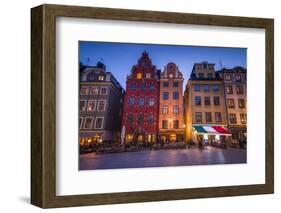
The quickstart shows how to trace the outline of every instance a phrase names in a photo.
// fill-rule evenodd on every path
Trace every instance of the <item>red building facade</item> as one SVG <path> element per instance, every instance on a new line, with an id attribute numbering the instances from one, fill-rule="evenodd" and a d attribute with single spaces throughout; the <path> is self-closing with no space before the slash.
<path id="1" fill-rule="evenodd" d="M 155 65 L 153 65 L 151 60 L 146 50 L 139 59 L 137 64 L 133 66 L 131 73 L 127 78 L 126 85 L 126 91 L 124 103 L 124 108 L 122 122 L 122 129 L 121 138 L 122 142 L 129 143 L 136 143 L 143 144 L 156 143 L 158 136 L 158 124 L 159 102 L 159 75 Z"/>

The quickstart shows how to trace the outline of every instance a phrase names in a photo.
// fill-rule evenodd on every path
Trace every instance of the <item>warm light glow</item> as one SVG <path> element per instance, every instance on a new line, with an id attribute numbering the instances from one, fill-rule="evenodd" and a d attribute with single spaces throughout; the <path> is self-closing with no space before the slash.
<path id="1" fill-rule="evenodd" d="M 184 123 L 183 125 L 184 129 L 186 126 Z"/>
<path id="2" fill-rule="evenodd" d="M 91 141 L 91 139 L 88 139 L 89 144 Z"/>
<path id="3" fill-rule="evenodd" d="M 142 77 L 142 73 L 137 73 L 137 79 L 141 79 Z"/>
<path id="4" fill-rule="evenodd" d="M 172 122 L 172 120 L 173 119 L 169 118 L 169 122 Z"/>
<path id="5" fill-rule="evenodd" d="M 204 139 L 207 140 L 208 139 L 208 135 L 206 134 L 204 134 Z"/>
<path id="6" fill-rule="evenodd" d="M 220 139 L 220 136 L 219 135 L 215 135 L 215 139 L 218 140 Z"/>

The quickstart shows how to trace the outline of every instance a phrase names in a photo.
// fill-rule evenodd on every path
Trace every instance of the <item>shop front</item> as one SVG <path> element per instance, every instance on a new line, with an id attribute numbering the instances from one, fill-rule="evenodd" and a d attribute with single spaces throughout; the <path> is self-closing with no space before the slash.
<path id="1" fill-rule="evenodd" d="M 193 125 L 192 135 L 192 139 L 199 147 L 206 146 L 210 145 L 223 148 L 227 147 L 231 140 L 231 134 L 227 129 L 225 126 L 221 126 L 215 125 L 214 126 L 208 125 L 210 126 L 204 125 Z"/>

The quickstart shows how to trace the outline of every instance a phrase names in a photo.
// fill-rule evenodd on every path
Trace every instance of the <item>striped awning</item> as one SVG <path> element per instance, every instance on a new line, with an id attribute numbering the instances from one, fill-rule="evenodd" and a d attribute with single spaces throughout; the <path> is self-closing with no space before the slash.
<path id="1" fill-rule="evenodd" d="M 218 135 L 231 135 L 231 134 L 225 127 L 221 126 L 202 126 L 198 125 L 200 126 L 193 126 L 193 128 L 198 132 L 196 133 L 201 134 Z"/>

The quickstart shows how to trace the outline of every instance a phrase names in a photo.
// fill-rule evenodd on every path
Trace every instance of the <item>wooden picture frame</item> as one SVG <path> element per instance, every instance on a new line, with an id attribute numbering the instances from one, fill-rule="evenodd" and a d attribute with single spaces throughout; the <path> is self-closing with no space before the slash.
<path id="1" fill-rule="evenodd" d="M 273 19 L 207 15 L 164 12 L 118 9 L 100 8 L 74 6 L 54 5 L 42 5 L 31 9 L 31 110 L 32 114 L 31 121 L 31 203 L 39 207 L 46 208 L 74 206 L 95 205 L 172 200 L 229 196 L 261 194 L 273 193 L 274 189 L 274 72 L 274 23 Z M 215 187 L 184 189 L 179 189 L 114 193 L 60 196 L 56 196 L 56 79 L 56 17 L 88 18 L 118 20 L 185 24 L 239 27 L 256 28 L 265 29 L 266 39 L 266 59 L 266 104 L 266 135 L 265 184 Z"/>

